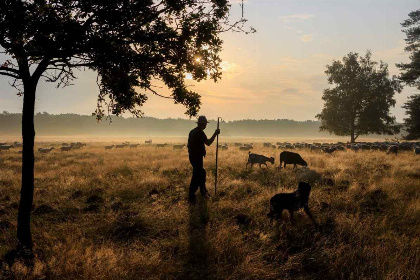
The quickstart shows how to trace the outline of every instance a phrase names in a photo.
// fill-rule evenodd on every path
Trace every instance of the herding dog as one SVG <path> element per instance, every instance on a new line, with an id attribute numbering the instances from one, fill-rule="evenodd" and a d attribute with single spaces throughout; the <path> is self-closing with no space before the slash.
<path id="1" fill-rule="evenodd" d="M 270 212 L 266 215 L 273 220 L 274 218 L 281 219 L 281 216 L 284 209 L 286 209 L 289 211 L 290 217 L 291 222 L 293 223 L 293 212 L 303 208 L 305 212 L 315 225 L 317 224 L 310 211 L 308 206 L 308 202 L 311 189 L 311 187 L 308 183 L 304 182 L 299 182 L 298 190 L 292 193 L 282 193 L 274 195 L 270 200 Z"/>

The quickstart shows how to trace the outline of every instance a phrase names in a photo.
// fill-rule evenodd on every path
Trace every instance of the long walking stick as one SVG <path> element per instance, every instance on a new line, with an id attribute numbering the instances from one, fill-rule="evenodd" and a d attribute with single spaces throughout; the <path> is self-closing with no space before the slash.
<path id="1" fill-rule="evenodd" d="M 218 145 L 219 141 L 218 142 L 219 138 L 219 135 L 217 135 L 216 138 L 216 160 L 215 177 L 215 186 L 214 188 L 215 192 L 215 196 L 217 192 L 217 186 L 218 170 L 218 153 L 219 143 Z M 219 120 L 222 118 L 218 117 L 217 122 L 217 129 L 219 129 Z"/>

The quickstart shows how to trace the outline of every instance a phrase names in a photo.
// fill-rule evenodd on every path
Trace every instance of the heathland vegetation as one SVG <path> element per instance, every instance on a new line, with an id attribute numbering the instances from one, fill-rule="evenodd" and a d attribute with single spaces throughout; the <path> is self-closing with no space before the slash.
<path id="1" fill-rule="evenodd" d="M 277 170 L 279 149 L 263 148 L 262 143 L 255 143 L 253 152 L 275 157 L 275 165 L 261 169 L 257 167 L 245 169 L 248 153 L 228 143 L 229 149 L 219 151 L 219 179 L 218 194 L 207 201 L 198 201 L 197 205 L 189 206 L 186 200 L 191 171 L 186 150 L 175 151 L 170 147 L 160 148 L 143 144 L 134 149 L 105 150 L 104 146 L 118 143 L 89 143 L 86 147 L 65 153 L 59 152 L 60 143 L 40 137 L 36 147 L 57 147 L 50 154 L 36 152 L 34 205 L 32 209 L 35 262 L 33 271 L 17 262 L 9 269 L 6 257 L 1 264 L 0 278 L 31 279 L 419 279 L 420 218 L 418 189 L 420 176 L 420 157 L 404 151 L 396 156 L 379 151 L 338 151 L 331 155 L 306 149 L 298 151 L 308 163 L 308 168 Z M 0 154 L 0 256 L 6 253 L 15 245 L 17 209 L 19 204 L 21 157 L 16 149 Z M 283 222 L 270 222 L 266 215 L 269 210 L 269 200 L 275 193 L 295 191 L 299 181 L 307 181 L 313 186 L 308 205 L 320 227 L 315 227 L 302 211 L 297 213 L 294 225 L 290 224 L 288 214 L 283 213 Z M 205 160 L 208 177 L 207 185 L 211 193 L 214 180 L 214 147 L 211 147 Z"/>

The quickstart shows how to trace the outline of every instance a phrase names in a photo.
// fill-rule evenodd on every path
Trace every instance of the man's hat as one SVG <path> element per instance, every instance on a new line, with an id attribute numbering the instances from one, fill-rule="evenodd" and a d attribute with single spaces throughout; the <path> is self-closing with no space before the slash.
<path id="1" fill-rule="evenodd" d="M 197 122 L 198 123 L 210 123 L 206 120 L 208 119 L 204 116 L 199 116 Z"/>

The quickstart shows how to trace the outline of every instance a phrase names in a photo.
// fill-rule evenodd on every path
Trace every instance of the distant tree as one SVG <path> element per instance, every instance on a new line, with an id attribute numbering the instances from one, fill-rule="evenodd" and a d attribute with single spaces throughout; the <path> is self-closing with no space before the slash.
<path id="1" fill-rule="evenodd" d="M 405 125 L 405 130 L 406 130 L 408 134 L 403 137 L 407 140 L 413 140 L 420 139 L 420 94 L 416 94 L 411 96 L 410 95 L 409 99 L 402 107 L 407 110 L 406 113 L 409 117 L 404 119 Z"/>
<path id="2" fill-rule="evenodd" d="M 243 28 L 246 20 L 242 18 L 236 22 L 229 22 L 230 5 L 227 0 L 111 0 L 82 0 L 78 1 L 60 0 L 1 0 L 0 5 L 0 44 L 3 53 L 9 57 L 4 63 L 0 63 L 0 74 L 14 79 L 12 85 L 16 87 L 23 98 L 22 133 L 23 138 L 22 185 L 18 216 L 17 234 L 18 242 L 17 252 L 22 256 L 32 257 L 32 240 L 30 228 L 30 214 L 33 201 L 34 179 L 34 110 L 37 86 L 41 77 L 50 82 L 56 82 L 58 86 L 68 86 L 75 77 L 74 70 L 87 68 L 97 72 L 99 91 L 96 115 L 99 119 L 108 114 L 120 115 L 126 110 L 137 116 L 143 115 L 139 109 L 147 100 L 146 92 L 161 96 L 153 85 L 154 81 L 161 81 L 172 91 L 171 98 L 177 103 L 183 104 L 187 109 L 186 114 L 190 116 L 196 115 L 201 105 L 199 94 L 188 89 L 184 82 L 185 73 L 191 73 L 193 79 L 199 81 L 210 77 L 215 81 L 221 78 L 220 55 L 223 41 L 219 37 L 220 33 L 227 31 L 245 32 Z"/>
<path id="3" fill-rule="evenodd" d="M 420 89 L 420 9 L 409 13 L 409 18 L 402 23 L 403 31 L 406 35 L 406 44 L 405 51 L 410 53 L 411 63 L 403 63 L 397 64 L 401 71 L 399 78 L 401 81 L 410 86 L 414 86 Z M 404 119 L 406 131 L 409 133 L 404 137 L 409 140 L 418 139 L 420 138 L 420 94 L 416 94 L 409 97 L 409 100 L 402 107 L 406 109 L 408 117 Z"/>
<path id="4" fill-rule="evenodd" d="M 394 77 L 390 80 L 387 64 L 382 62 L 378 63 L 371 60 L 371 53 L 368 51 L 364 57 L 360 56 L 356 53 L 350 53 L 344 57 L 342 61 L 333 61 L 332 65 L 327 65 L 325 73 L 328 75 L 328 83 L 335 86 L 332 88 L 325 89 L 322 99 L 324 100 L 324 107 L 321 113 L 316 116 L 321 122 L 320 130 L 329 132 L 341 136 L 350 136 L 352 144 L 360 135 L 365 135 L 374 133 L 379 134 L 395 134 L 399 132 L 399 126 L 395 124 L 395 117 L 391 116 L 389 110 L 391 106 L 395 106 L 395 101 L 393 98 L 395 92 L 401 92 L 402 89 L 398 81 Z"/>

